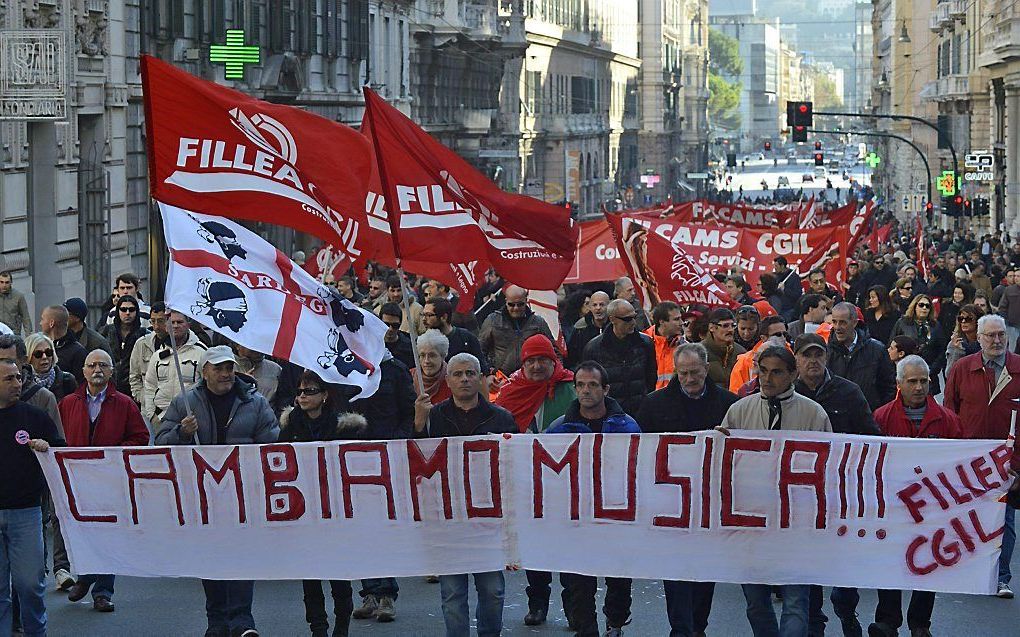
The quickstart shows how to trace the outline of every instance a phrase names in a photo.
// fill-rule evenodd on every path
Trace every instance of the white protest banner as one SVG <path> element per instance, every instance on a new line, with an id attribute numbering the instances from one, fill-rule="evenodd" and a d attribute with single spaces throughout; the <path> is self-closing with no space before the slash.
<path id="1" fill-rule="evenodd" d="M 791 583 L 990 594 L 994 592 L 1005 510 L 1000 500 L 1009 481 L 1007 466 L 1013 450 L 1003 441 L 902 439 L 794 432 L 736 432 L 732 434 L 518 435 L 376 442 L 342 442 L 229 446 L 56 449 L 40 456 L 73 566 L 76 572 L 220 579 L 346 579 L 487 571 L 506 567 L 624 577 L 750 583 Z M 367 539 L 386 551 L 363 551 Z"/>

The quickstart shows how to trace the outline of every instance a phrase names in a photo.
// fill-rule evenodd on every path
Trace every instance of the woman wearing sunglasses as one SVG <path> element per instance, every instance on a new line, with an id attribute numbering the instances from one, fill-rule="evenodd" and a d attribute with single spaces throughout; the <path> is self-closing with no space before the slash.
<path id="1" fill-rule="evenodd" d="M 338 398 L 336 388 L 325 383 L 313 372 L 305 371 L 301 374 L 294 407 L 281 416 L 280 442 L 301 442 L 364 439 L 367 422 L 360 414 L 337 413 Z M 303 580 L 303 586 L 306 617 L 313 636 L 324 637 L 328 634 L 329 626 L 322 583 L 318 580 Z M 334 604 L 335 621 L 332 636 L 348 636 L 351 615 L 354 609 L 352 586 L 349 580 L 330 580 L 329 584 Z"/>
<path id="2" fill-rule="evenodd" d="M 977 338 L 977 320 L 985 314 L 979 307 L 973 304 L 966 304 L 961 307 L 956 317 L 956 324 L 946 351 L 946 371 L 947 375 L 956 361 L 963 357 L 980 351 L 980 345 Z"/>
<path id="3" fill-rule="evenodd" d="M 57 403 L 65 396 L 74 393 L 77 387 L 77 383 L 73 375 L 69 372 L 61 370 L 58 365 L 53 340 L 41 333 L 34 333 L 25 338 L 25 342 L 30 364 L 37 380 L 53 393 Z"/>
<path id="4" fill-rule="evenodd" d="M 936 320 L 932 300 L 927 294 L 918 294 L 910 302 L 904 315 L 897 322 L 892 331 L 892 336 L 907 335 L 917 342 L 917 354 L 921 356 L 929 366 L 930 374 L 930 393 L 935 396 L 942 392 L 938 374 L 945 368 L 946 358 L 946 341 L 943 330 Z"/>

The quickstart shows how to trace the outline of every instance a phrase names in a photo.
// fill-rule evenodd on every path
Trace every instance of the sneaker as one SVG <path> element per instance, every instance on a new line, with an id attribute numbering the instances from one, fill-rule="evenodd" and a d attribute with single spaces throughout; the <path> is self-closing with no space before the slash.
<path id="1" fill-rule="evenodd" d="M 393 599 L 387 596 L 383 596 L 379 599 L 378 608 L 376 615 L 377 622 L 392 622 L 395 618 L 395 609 Z"/>
<path id="2" fill-rule="evenodd" d="M 440 582 L 439 577 L 436 575 L 429 575 L 425 577 L 425 582 L 431 584 L 435 584 Z"/>
<path id="3" fill-rule="evenodd" d="M 55 574 L 56 589 L 60 591 L 67 591 L 76 584 L 77 580 L 67 569 L 58 569 Z"/>
<path id="4" fill-rule="evenodd" d="M 68 596 L 68 600 L 71 602 L 77 602 L 83 599 L 88 593 L 91 587 L 91 583 L 83 582 L 77 582 L 69 589 Z"/>
<path id="5" fill-rule="evenodd" d="M 1014 597 L 1014 593 L 1010 588 L 1007 583 L 1003 582 L 998 583 L 997 594 L 996 592 L 997 597 L 1005 599 L 1011 599 Z"/>
<path id="6" fill-rule="evenodd" d="M 379 609 L 378 601 L 374 595 L 366 595 L 363 599 L 363 605 L 352 612 L 352 617 L 356 619 L 369 619 L 375 616 Z"/>
<path id="7" fill-rule="evenodd" d="M 840 618 L 841 626 L 844 637 L 862 637 L 863 629 L 856 616 L 851 616 L 853 617 Z"/>
<path id="8" fill-rule="evenodd" d="M 97 596 L 93 601 L 93 609 L 99 612 L 115 612 L 115 606 L 108 596 Z"/>
<path id="9" fill-rule="evenodd" d="M 204 637 L 230 637 L 230 630 L 226 627 L 210 627 L 205 631 Z"/>
<path id="10" fill-rule="evenodd" d="M 868 637 L 896 637 L 898 631 L 895 629 L 884 623 L 876 623 L 869 624 L 868 631 Z"/>

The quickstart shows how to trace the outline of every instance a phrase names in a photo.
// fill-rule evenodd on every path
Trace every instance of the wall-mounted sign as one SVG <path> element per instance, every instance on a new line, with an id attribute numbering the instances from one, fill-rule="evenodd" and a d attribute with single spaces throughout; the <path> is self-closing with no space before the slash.
<path id="1" fill-rule="evenodd" d="M 964 175 L 965 181 L 994 181 L 994 157 L 992 153 L 980 151 L 976 152 L 973 151 L 965 155 L 965 166 L 968 171 Z"/>
<path id="2" fill-rule="evenodd" d="M 226 45 L 214 45 L 210 47 L 209 60 L 214 63 L 225 63 L 225 79 L 243 79 L 245 64 L 258 64 L 260 59 L 259 46 L 244 44 L 244 30 L 226 30 Z"/>
<path id="3" fill-rule="evenodd" d="M 66 97 L 67 83 L 67 46 L 64 32 L 51 29 L 20 29 L 16 30 L 0 30 L 0 120 L 48 120 L 67 119 Z"/>
<path id="4" fill-rule="evenodd" d="M 942 196 L 949 197 L 956 195 L 957 188 L 955 172 L 951 170 L 945 170 L 940 176 L 936 178 L 936 186 L 942 195 Z"/>

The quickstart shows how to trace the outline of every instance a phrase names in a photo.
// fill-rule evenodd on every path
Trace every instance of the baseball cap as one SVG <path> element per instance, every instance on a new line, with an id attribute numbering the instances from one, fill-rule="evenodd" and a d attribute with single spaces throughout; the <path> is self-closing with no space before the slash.
<path id="1" fill-rule="evenodd" d="M 210 347 L 203 352 L 199 362 L 199 369 L 203 369 L 206 364 L 211 364 L 215 365 L 226 362 L 233 362 L 236 366 L 236 359 L 231 347 L 224 345 Z"/>
<path id="2" fill-rule="evenodd" d="M 88 311 L 87 305 L 85 301 L 78 297 L 71 297 L 64 302 L 64 306 L 70 314 L 75 316 L 83 321 L 87 317 Z"/>
<path id="3" fill-rule="evenodd" d="M 822 337 L 814 333 L 804 334 L 797 337 L 794 344 L 794 353 L 798 354 L 803 352 L 810 348 L 815 347 L 822 349 L 823 351 L 827 351 L 827 345 Z"/>

